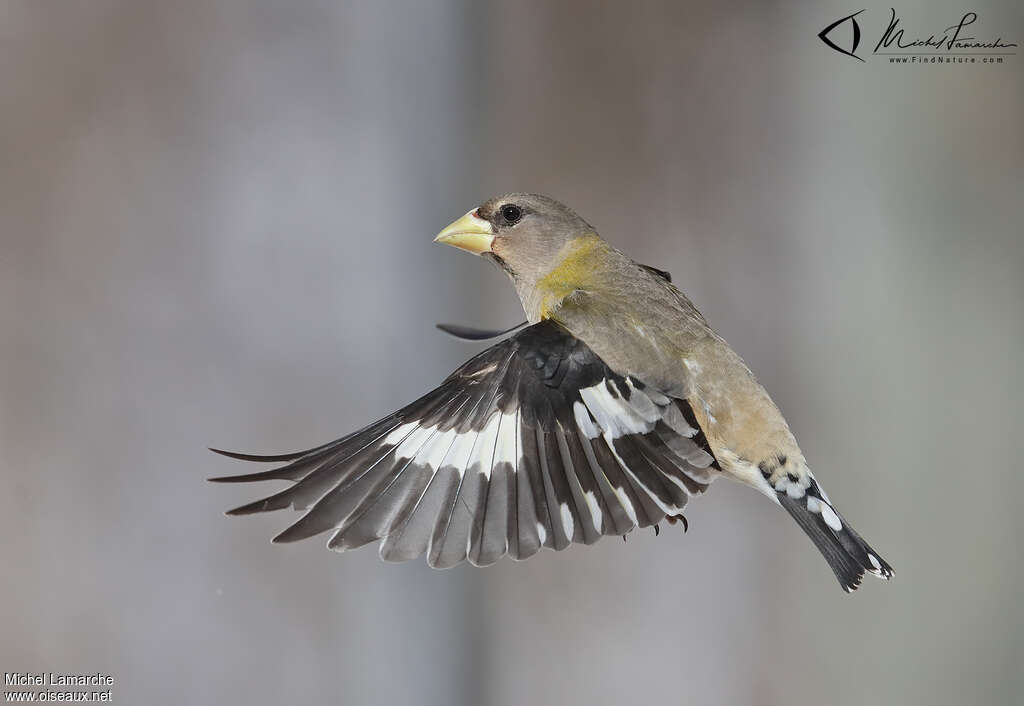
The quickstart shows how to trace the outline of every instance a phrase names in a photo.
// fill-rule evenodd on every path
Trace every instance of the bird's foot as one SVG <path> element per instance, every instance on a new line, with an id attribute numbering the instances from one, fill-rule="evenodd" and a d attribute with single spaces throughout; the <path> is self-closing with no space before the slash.
<path id="1" fill-rule="evenodd" d="M 680 514 L 675 516 L 667 516 L 666 519 L 669 524 L 676 524 L 677 522 L 681 522 L 683 526 L 684 533 L 688 531 L 688 522 L 685 516 Z"/>

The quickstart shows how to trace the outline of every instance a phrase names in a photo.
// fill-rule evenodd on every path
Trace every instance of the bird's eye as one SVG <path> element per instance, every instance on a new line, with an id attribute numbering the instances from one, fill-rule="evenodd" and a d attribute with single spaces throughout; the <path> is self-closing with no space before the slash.
<path id="1" fill-rule="evenodd" d="M 513 225 L 522 219 L 523 213 L 522 208 L 513 204 L 507 204 L 501 207 L 500 211 L 503 221 L 508 225 Z"/>

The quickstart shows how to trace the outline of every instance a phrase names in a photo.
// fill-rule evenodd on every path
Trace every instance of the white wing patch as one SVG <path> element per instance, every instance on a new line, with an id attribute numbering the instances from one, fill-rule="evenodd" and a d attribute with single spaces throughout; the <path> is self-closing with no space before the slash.
<path id="1" fill-rule="evenodd" d="M 647 433 L 653 429 L 654 423 L 646 421 L 631 404 L 611 395 L 603 382 L 594 386 L 581 389 L 580 394 L 590 413 L 606 435 L 616 438 L 631 434 L 642 434 Z"/>
<path id="2" fill-rule="evenodd" d="M 597 533 L 601 533 L 603 524 L 603 517 L 596 495 L 591 491 L 585 491 L 584 496 L 593 521 L 593 527 Z"/>
<path id="3" fill-rule="evenodd" d="M 397 427 L 386 436 L 382 443 L 385 446 L 392 446 L 402 441 L 414 430 L 421 426 L 416 422 L 402 424 Z"/>
<path id="4" fill-rule="evenodd" d="M 449 429 L 439 435 L 428 444 L 424 452 L 421 452 L 416 460 L 420 463 L 428 465 L 435 470 L 440 468 L 451 449 L 458 435 L 454 429 Z"/>
<path id="5" fill-rule="evenodd" d="M 489 480 L 494 460 L 499 429 L 503 414 L 496 412 L 490 416 L 485 427 L 480 433 L 479 442 L 474 454 L 475 458 L 480 461 L 480 471 Z"/>
<path id="6" fill-rule="evenodd" d="M 574 534 L 574 525 L 572 512 L 571 512 L 567 503 L 560 503 L 560 516 L 565 534 L 569 541 L 572 541 Z"/>
<path id="7" fill-rule="evenodd" d="M 574 402 L 573 409 L 575 420 L 580 429 L 588 439 L 594 439 L 600 436 L 601 432 L 595 424 L 587 410 L 583 402 Z"/>
<path id="8" fill-rule="evenodd" d="M 616 438 L 631 434 L 645 434 L 652 431 L 657 422 L 672 414 L 668 410 L 673 409 L 670 399 L 652 390 L 638 388 L 628 377 L 624 384 L 626 389 L 614 394 L 608 389 L 611 383 L 606 380 L 592 386 L 580 389 L 580 395 L 590 415 L 584 414 L 583 405 L 576 403 L 573 410 L 578 424 L 587 436 L 592 439 L 599 435 L 588 417 L 592 417 L 606 435 Z M 683 421 L 684 427 L 694 433 Z M 616 388 L 622 387 L 622 383 L 617 383 Z"/>
<path id="9" fill-rule="evenodd" d="M 499 429 L 497 437 L 497 443 L 492 464 L 509 463 L 514 469 L 517 464 L 518 426 L 516 413 L 499 415 Z"/>
<path id="10" fill-rule="evenodd" d="M 436 427 L 431 426 L 427 427 L 418 427 L 406 438 L 397 446 L 393 452 L 395 458 L 407 458 L 414 459 L 418 454 L 430 437 L 434 434 Z"/>

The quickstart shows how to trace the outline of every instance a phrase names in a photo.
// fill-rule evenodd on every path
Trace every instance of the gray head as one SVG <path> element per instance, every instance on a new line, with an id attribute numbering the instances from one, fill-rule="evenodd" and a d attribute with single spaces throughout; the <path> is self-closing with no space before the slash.
<path id="1" fill-rule="evenodd" d="M 513 193 L 488 200 L 448 226 L 434 239 L 496 261 L 515 281 L 536 282 L 558 264 L 560 254 L 568 243 L 578 238 L 595 234 L 591 226 L 568 207 L 546 196 L 534 194 Z"/>

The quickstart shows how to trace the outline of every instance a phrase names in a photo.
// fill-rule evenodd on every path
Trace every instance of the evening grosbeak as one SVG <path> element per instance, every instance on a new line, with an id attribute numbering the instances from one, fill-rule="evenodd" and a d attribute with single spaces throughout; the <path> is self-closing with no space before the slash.
<path id="1" fill-rule="evenodd" d="M 605 242 L 588 223 L 564 205 L 541 195 L 515 193 L 489 200 L 445 228 L 435 239 L 491 260 L 510 276 L 530 324 L 469 360 L 435 389 L 406 407 L 343 438 L 306 451 L 270 456 L 217 452 L 248 461 L 285 463 L 270 471 L 212 479 L 231 483 L 280 479 L 294 482 L 287 489 L 228 512 L 240 515 L 292 507 L 305 513 L 273 541 L 290 542 L 331 531 L 328 547 L 342 552 L 380 539 L 381 558 L 406 561 L 425 553 L 432 567 L 450 567 L 465 560 L 487 566 L 505 555 L 524 560 L 546 547 L 556 550 L 680 518 L 687 501 L 722 475 L 755 488 L 789 512 L 823 554 L 845 591 L 856 589 L 865 571 L 889 580 L 893 570 L 845 521 L 814 477 L 782 414 L 745 364 L 662 271 L 639 264 Z M 447 330 L 467 338 L 485 338 L 485 334 L 450 326 Z"/>

